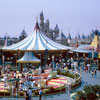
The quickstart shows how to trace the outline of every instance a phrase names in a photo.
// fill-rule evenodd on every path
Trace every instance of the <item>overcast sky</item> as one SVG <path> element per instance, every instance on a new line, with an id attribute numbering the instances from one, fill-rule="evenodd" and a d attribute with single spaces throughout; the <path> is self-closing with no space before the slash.
<path id="1" fill-rule="evenodd" d="M 79 29 L 79 33 L 82 34 L 82 33 L 86 35 L 90 33 L 92 29 L 96 29 L 96 26 L 100 31 L 100 0 L 0 0 L 0 36 L 2 36 L 6 34 L 13 37 L 15 36 L 19 36 L 19 35 L 25 26 L 26 33 L 29 34 L 34 31 L 33 30 L 34 26 L 36 22 L 36 17 L 39 17 L 40 12 L 43 11 L 45 19 L 45 20 L 48 19 L 50 20 L 50 27 L 53 28 L 56 24 L 56 22 L 61 30 L 62 27 L 63 32 L 67 37 L 68 35 L 68 28 L 70 28 L 70 32 L 72 36 L 78 35 L 77 34 Z"/>

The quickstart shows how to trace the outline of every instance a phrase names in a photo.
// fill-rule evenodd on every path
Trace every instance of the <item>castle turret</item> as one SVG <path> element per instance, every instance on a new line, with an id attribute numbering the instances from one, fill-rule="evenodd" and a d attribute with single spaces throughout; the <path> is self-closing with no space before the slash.
<path id="1" fill-rule="evenodd" d="M 59 29 L 57 23 L 54 29 L 54 34 L 55 38 L 57 38 L 59 34 Z"/>
<path id="2" fill-rule="evenodd" d="M 68 39 L 72 40 L 70 39 L 72 39 L 70 34 L 69 32 Z"/>
<path id="3" fill-rule="evenodd" d="M 40 20 L 43 24 L 44 23 L 44 19 L 43 10 L 40 14 Z"/>
<path id="4" fill-rule="evenodd" d="M 49 30 L 49 23 L 50 25 L 49 20 L 48 18 L 46 22 L 46 28 L 48 32 Z"/>
<path id="5" fill-rule="evenodd" d="M 78 39 L 81 39 L 80 34 L 78 34 Z"/>
<path id="6" fill-rule="evenodd" d="M 85 39 L 85 35 L 83 33 L 82 35 L 82 39 Z"/>
<path id="7" fill-rule="evenodd" d="M 25 29 L 23 29 L 19 37 L 19 41 L 20 41 L 27 37 L 27 32 L 26 34 Z"/>
<path id="8" fill-rule="evenodd" d="M 40 29 L 43 33 L 44 29 L 44 19 L 43 10 L 40 14 Z"/>

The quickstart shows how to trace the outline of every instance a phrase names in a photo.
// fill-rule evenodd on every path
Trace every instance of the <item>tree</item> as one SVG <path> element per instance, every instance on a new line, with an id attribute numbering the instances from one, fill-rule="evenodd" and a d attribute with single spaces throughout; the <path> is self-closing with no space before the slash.
<path id="1" fill-rule="evenodd" d="M 77 93 L 79 100 L 98 100 L 97 97 L 98 99 L 98 95 L 96 94 L 100 94 L 100 86 L 98 85 L 86 85 L 88 86 L 84 86 L 83 91 L 77 91 Z"/>
<path id="2" fill-rule="evenodd" d="M 85 97 L 85 93 L 84 95 L 83 91 L 77 91 L 77 95 L 79 100 L 86 100 Z"/>

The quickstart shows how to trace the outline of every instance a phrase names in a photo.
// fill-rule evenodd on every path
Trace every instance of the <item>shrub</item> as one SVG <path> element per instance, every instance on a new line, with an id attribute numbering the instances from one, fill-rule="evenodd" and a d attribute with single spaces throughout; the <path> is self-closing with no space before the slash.
<path id="1" fill-rule="evenodd" d="M 24 92 L 22 91 L 20 91 L 19 94 L 19 96 L 24 96 Z"/>
<path id="2" fill-rule="evenodd" d="M 60 88 L 55 88 L 54 91 L 57 92 L 55 93 L 60 92 Z"/>
<path id="3" fill-rule="evenodd" d="M 52 87 L 48 87 L 48 88 L 43 90 L 44 95 L 45 94 L 54 93 L 54 88 Z"/>
<path id="4" fill-rule="evenodd" d="M 52 87 L 47 88 L 49 89 L 49 91 L 53 92 L 54 90 L 54 88 Z"/>
<path id="5" fill-rule="evenodd" d="M 10 92 L 9 91 L 5 91 L 4 93 L 4 91 L 0 91 L 0 96 L 10 96 Z"/>
<path id="6" fill-rule="evenodd" d="M 68 72 L 66 76 L 69 77 L 74 78 L 74 74 L 72 74 Z"/>
<path id="7" fill-rule="evenodd" d="M 61 72 L 59 68 L 57 71 L 58 76 L 59 75 L 60 75 Z"/>
<path id="8" fill-rule="evenodd" d="M 61 91 L 66 91 L 66 90 L 65 86 L 62 86 L 61 89 Z"/>
<path id="9" fill-rule="evenodd" d="M 78 100 L 84 100 L 85 99 L 85 95 L 82 91 L 77 91 L 76 93 L 78 98 L 80 99 Z"/>
<path id="10" fill-rule="evenodd" d="M 63 92 L 67 90 L 66 89 L 65 86 L 60 86 L 62 87 L 55 88 L 54 91 L 55 93 L 59 92 Z"/>
<path id="11" fill-rule="evenodd" d="M 75 81 L 75 83 L 71 84 L 71 89 L 78 88 L 76 87 L 80 86 L 81 82 L 80 78 L 79 80 Z"/>
<path id="12" fill-rule="evenodd" d="M 48 89 L 44 89 L 43 92 L 45 94 L 49 94 L 50 92 L 50 90 Z M 51 91 L 51 93 L 52 93 L 52 92 Z"/>
<path id="13" fill-rule="evenodd" d="M 34 93 L 35 95 L 39 95 L 39 91 L 37 90 L 35 90 Z"/>
<path id="14" fill-rule="evenodd" d="M 78 100 L 100 100 L 97 98 L 100 98 L 100 97 L 97 96 L 97 93 L 100 92 L 100 86 L 98 85 L 87 85 L 86 87 L 85 85 L 83 89 L 84 91 L 85 92 L 81 91 L 76 92 L 78 97 L 79 98 L 81 98 Z"/>
<path id="15" fill-rule="evenodd" d="M 62 75 L 73 78 L 75 77 L 75 75 L 68 72 L 69 71 L 63 72 L 60 71 L 62 70 L 58 69 L 57 72 L 58 75 Z"/>

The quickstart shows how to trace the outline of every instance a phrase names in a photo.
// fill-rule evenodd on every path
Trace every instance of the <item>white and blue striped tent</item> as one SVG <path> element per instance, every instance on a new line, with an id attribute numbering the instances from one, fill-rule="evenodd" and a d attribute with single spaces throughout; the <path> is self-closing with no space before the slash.
<path id="1" fill-rule="evenodd" d="M 40 60 L 34 56 L 33 52 L 25 52 L 24 56 L 18 60 L 17 59 L 17 63 L 40 63 Z"/>
<path id="2" fill-rule="evenodd" d="M 18 51 L 16 50 L 25 51 L 43 51 L 47 49 L 50 50 L 70 50 L 73 48 L 66 46 L 64 46 L 55 42 L 47 37 L 44 33 L 40 32 L 39 25 L 38 27 L 38 22 L 37 22 L 33 33 L 32 33 L 27 37 L 23 40 L 17 43 L 10 46 L 3 47 L 2 50 L 7 51 Z"/>

